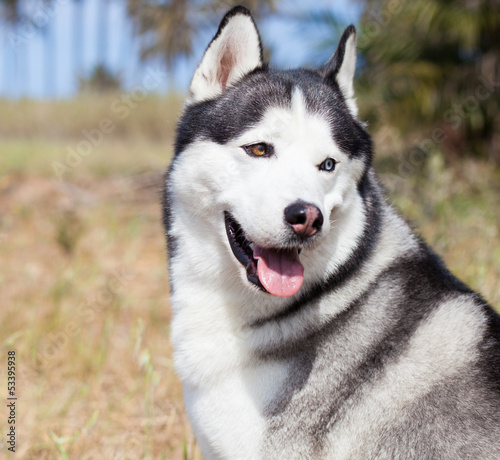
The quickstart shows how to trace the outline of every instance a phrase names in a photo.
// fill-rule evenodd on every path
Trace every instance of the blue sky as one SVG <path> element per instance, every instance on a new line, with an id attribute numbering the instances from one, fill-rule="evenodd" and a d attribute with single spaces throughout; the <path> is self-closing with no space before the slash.
<path id="1" fill-rule="evenodd" d="M 26 13 L 39 27 L 29 29 L 24 23 L 16 30 L 3 25 L 0 29 L 0 97 L 64 98 L 73 96 L 78 90 L 78 75 L 86 75 L 103 60 L 109 69 L 121 75 L 125 90 L 143 81 L 147 66 L 161 66 L 160 62 L 142 63 L 139 58 L 140 41 L 134 35 L 132 25 L 126 14 L 125 0 L 82 0 L 76 4 L 71 0 L 54 0 L 53 6 L 49 8 L 35 0 L 25 0 Z M 263 41 L 272 51 L 271 63 L 281 67 L 292 67 L 317 61 L 318 53 L 314 52 L 317 43 L 330 37 L 332 31 L 328 28 L 317 27 L 313 30 L 304 29 L 297 21 L 275 17 L 271 17 L 258 22 Z M 195 42 L 195 51 L 192 57 L 179 59 L 170 71 L 168 80 L 159 90 L 164 93 L 169 90 L 186 91 L 193 71 L 205 48 L 216 29 L 215 25 L 199 34 Z M 314 9 L 330 9 L 344 21 L 356 23 L 359 16 L 359 10 L 352 1 L 344 0 L 331 1 L 319 0 L 314 3 Z M 282 11 L 293 13 L 310 11 L 312 3 L 295 0 L 284 0 L 280 3 Z M 102 14 L 103 1 L 107 3 L 107 14 Z M 99 30 L 106 30 L 105 35 L 100 34 Z M 74 41 L 75 33 L 80 39 Z"/>

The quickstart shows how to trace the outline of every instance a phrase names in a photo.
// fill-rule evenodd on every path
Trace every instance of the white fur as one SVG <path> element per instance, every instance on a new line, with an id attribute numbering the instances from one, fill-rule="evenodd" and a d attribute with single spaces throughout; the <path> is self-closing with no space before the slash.
<path id="1" fill-rule="evenodd" d="M 345 52 L 344 59 L 337 75 L 337 81 L 344 96 L 349 109 L 352 115 L 356 117 L 358 113 L 358 109 L 354 95 L 354 76 L 356 64 L 356 34 L 352 33 L 348 39 L 345 46 Z"/>

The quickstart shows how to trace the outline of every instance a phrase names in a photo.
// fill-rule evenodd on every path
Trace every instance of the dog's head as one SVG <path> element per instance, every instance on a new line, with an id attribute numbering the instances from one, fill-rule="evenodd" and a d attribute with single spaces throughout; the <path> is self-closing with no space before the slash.
<path id="1" fill-rule="evenodd" d="M 328 242 L 328 235 L 336 231 L 336 225 L 356 204 L 355 196 L 371 162 L 371 140 L 356 118 L 357 110 L 353 90 L 353 80 L 356 58 L 356 31 L 352 25 L 346 29 L 333 56 L 319 69 L 281 71 L 270 69 L 264 64 L 259 33 L 249 12 L 244 7 L 236 7 L 227 13 L 195 72 L 190 88 L 190 96 L 179 124 L 169 188 L 175 211 L 198 228 L 197 236 L 224 248 L 247 286 L 278 296 L 287 297 L 296 294 L 302 285 L 304 268 L 301 260 L 308 251 L 316 250 Z M 353 239 L 360 232 L 353 231 Z"/>

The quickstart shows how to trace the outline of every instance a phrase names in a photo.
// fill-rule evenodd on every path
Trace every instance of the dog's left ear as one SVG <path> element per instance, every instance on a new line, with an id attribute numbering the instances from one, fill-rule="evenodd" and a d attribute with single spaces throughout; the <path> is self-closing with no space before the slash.
<path id="1" fill-rule="evenodd" d="M 322 68 L 320 68 L 320 74 L 328 83 L 337 83 L 346 101 L 349 111 L 356 118 L 358 110 L 354 96 L 353 82 L 356 63 L 356 28 L 351 24 L 343 33 L 338 46 L 335 52 Z"/>
<path id="2" fill-rule="evenodd" d="M 243 77 L 263 64 L 263 55 L 261 42 L 259 34 L 249 10 L 242 6 L 236 6 L 225 15 L 220 24 L 218 31 L 206 50 L 202 60 L 195 72 L 190 87 L 191 96 L 188 103 L 194 103 L 214 98 L 222 94 L 225 90 Z"/>

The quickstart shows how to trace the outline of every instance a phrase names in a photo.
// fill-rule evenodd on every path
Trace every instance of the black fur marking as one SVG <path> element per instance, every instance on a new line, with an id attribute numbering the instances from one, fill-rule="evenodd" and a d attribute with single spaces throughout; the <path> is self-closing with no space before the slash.
<path id="1" fill-rule="evenodd" d="M 335 52 L 320 70 L 320 74 L 325 80 L 331 84 L 336 84 L 336 78 L 344 60 L 346 43 L 351 35 L 356 33 L 356 29 L 353 25 L 349 25 L 345 30 L 342 35 L 337 48 Z"/>
<path id="2" fill-rule="evenodd" d="M 175 148 L 176 155 L 180 154 L 187 146 L 197 140 L 207 139 L 222 145 L 235 138 L 260 121 L 267 107 L 278 105 L 288 106 L 291 99 L 291 88 L 279 83 L 267 82 L 263 70 L 259 69 L 248 75 L 239 83 L 227 89 L 218 99 L 205 101 L 187 107 L 179 123 Z"/>
<path id="3" fill-rule="evenodd" d="M 170 195 L 168 189 L 168 183 L 170 173 L 171 175 L 172 164 L 170 168 L 165 174 L 164 177 L 164 182 L 162 194 L 162 221 L 168 238 L 167 243 L 167 247 L 169 255 L 173 255 L 175 248 L 174 237 L 170 238 L 169 234 L 171 226 L 172 218 L 171 202 Z"/>
<path id="4" fill-rule="evenodd" d="M 493 391 L 496 396 L 494 404 L 496 407 L 500 406 L 500 317 L 480 296 L 476 294 L 478 303 L 484 312 L 487 318 L 487 329 L 484 340 L 480 345 L 481 358 L 478 364 L 481 370 L 487 377 L 486 385 Z"/>
<path id="5" fill-rule="evenodd" d="M 262 67 L 250 73 L 239 82 L 225 91 L 219 98 L 198 103 L 187 107 L 179 122 L 175 147 L 175 155 L 179 155 L 185 148 L 196 140 L 207 139 L 222 145 L 237 137 L 260 121 L 269 107 L 290 107 L 293 89 L 298 88 L 302 91 L 309 112 L 322 114 L 330 123 L 333 137 L 339 146 L 345 153 L 354 157 L 365 157 L 367 166 L 371 163 L 372 147 L 370 138 L 360 123 L 351 116 L 341 92 L 336 85 L 331 86 L 326 84 L 317 72 L 303 69 L 284 71 L 273 70 Z"/>
<path id="6" fill-rule="evenodd" d="M 476 295 L 448 271 L 437 256 L 423 243 L 418 250 L 384 270 L 363 294 L 346 309 L 318 331 L 297 343 L 290 343 L 280 349 L 268 350 L 260 355 L 261 359 L 275 360 L 292 359 L 298 365 L 292 365 L 293 374 L 287 382 L 283 391 L 268 407 L 266 413 L 269 418 L 268 437 L 272 445 L 272 439 L 294 438 L 301 439 L 301 445 L 308 446 L 308 455 L 319 456 L 327 432 L 346 415 L 357 402 L 360 389 L 374 381 L 381 375 L 388 364 L 396 361 L 406 350 L 414 333 L 442 301 L 463 294 Z M 354 357 L 337 352 L 335 344 L 352 335 L 351 327 L 361 324 L 371 308 L 379 308 L 378 302 L 370 300 L 382 296 L 386 284 L 403 288 L 396 298 L 391 297 L 389 303 L 384 306 L 386 318 L 379 326 L 381 339 L 367 350 L 361 364 L 342 375 L 333 369 L 349 368 L 349 360 Z M 329 384 L 329 367 L 334 374 L 333 380 L 341 378 L 335 385 Z M 314 371 L 323 378 L 314 377 Z M 266 447 L 273 452 L 273 445 Z M 290 427 L 296 427 L 297 432 Z"/>
<path id="7" fill-rule="evenodd" d="M 177 242 L 175 237 L 170 233 L 173 216 L 172 215 L 172 206 L 170 194 L 168 189 L 169 181 L 169 177 L 172 173 L 174 166 L 174 162 L 172 162 L 164 177 L 164 187 L 161 195 L 162 213 L 162 220 L 166 235 L 169 268 L 171 264 L 171 260 L 175 255 L 177 251 Z M 170 287 L 173 292 L 174 287 L 171 279 Z M 168 273 L 173 273 L 170 269 Z"/>

